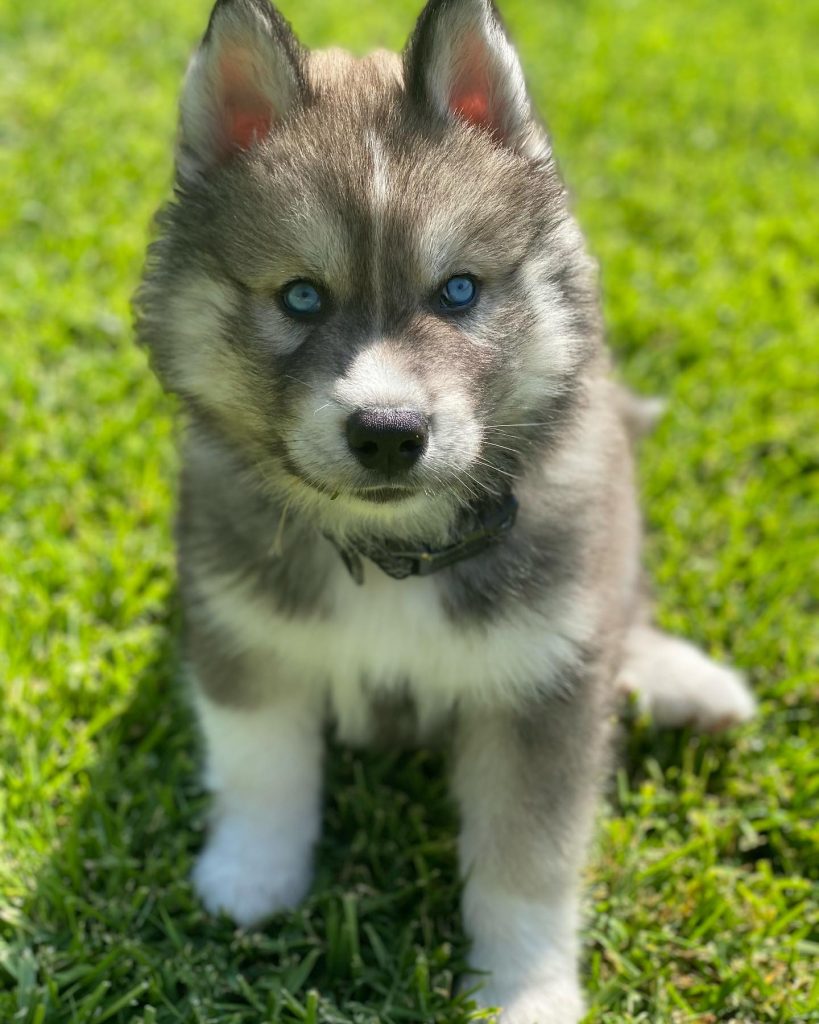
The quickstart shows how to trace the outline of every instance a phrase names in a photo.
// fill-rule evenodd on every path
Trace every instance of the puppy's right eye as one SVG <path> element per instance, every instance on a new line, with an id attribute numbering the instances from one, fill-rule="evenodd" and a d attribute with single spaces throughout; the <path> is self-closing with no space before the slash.
<path id="1" fill-rule="evenodd" d="M 322 308 L 322 299 L 319 290 L 310 282 L 303 280 L 298 280 L 290 283 L 283 288 L 280 294 L 281 302 L 286 312 L 294 317 L 308 317 L 319 313 Z"/>
<path id="2" fill-rule="evenodd" d="M 437 307 L 441 312 L 452 313 L 465 311 L 475 305 L 478 299 L 479 290 L 477 280 L 470 274 L 460 274 L 449 278 L 443 285 L 437 296 Z"/>

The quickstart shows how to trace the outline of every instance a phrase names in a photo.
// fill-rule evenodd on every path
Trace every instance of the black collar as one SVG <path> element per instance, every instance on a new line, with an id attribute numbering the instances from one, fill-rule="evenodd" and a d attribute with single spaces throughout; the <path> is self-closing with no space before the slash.
<path id="1" fill-rule="evenodd" d="M 457 541 L 438 549 L 425 546 L 417 549 L 406 549 L 398 542 L 384 542 L 377 544 L 359 544 L 354 547 L 343 547 L 330 537 L 350 574 L 357 584 L 362 584 L 364 579 L 362 558 L 367 558 L 394 579 L 402 579 L 412 575 L 426 576 L 481 553 L 496 543 L 511 530 L 515 522 L 518 505 L 516 498 L 510 493 L 501 498 L 488 501 L 472 507 L 465 512 L 461 522 Z"/>

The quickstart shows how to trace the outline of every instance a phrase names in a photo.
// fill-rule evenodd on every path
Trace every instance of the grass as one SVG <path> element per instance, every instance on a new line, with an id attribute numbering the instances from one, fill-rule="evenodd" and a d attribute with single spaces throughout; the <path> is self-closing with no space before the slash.
<path id="1" fill-rule="evenodd" d="M 2 715 L 0 738 L 0 1020 L 23 1024 L 339 1022 L 467 1021 L 470 1006 L 449 996 L 467 951 L 457 917 L 453 818 L 437 757 L 333 754 L 317 885 L 303 909 L 249 935 L 202 914 L 186 880 L 206 817 L 191 721 L 175 682 L 176 607 L 170 531 L 175 467 L 173 413 L 132 342 L 128 310 L 153 210 L 168 189 L 176 93 L 187 53 L 206 21 L 208 0 L 91 3 L 6 4 L 0 15 L 0 563 Z M 663 622 L 744 668 L 761 700 L 759 721 L 726 739 L 653 733 L 639 721 L 627 732 L 588 871 L 584 969 L 595 1022 L 819 1022 L 819 817 L 817 569 L 819 174 L 815 108 L 819 87 L 819 6 L 807 3 L 640 0 L 506 0 L 503 5 L 604 273 L 605 313 L 625 377 L 642 390 L 669 395 L 672 411 L 643 451 L 643 487 L 649 527 L 648 553 Z M 283 7 L 308 43 L 400 47 L 413 21 L 415 2 L 285 0 Z"/>

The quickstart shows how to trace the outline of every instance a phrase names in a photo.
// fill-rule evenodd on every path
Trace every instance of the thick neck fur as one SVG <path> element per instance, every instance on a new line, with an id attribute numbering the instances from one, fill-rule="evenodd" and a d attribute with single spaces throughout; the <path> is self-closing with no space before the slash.
<path id="1" fill-rule="evenodd" d="M 518 520 L 510 535 L 494 550 L 447 570 L 434 584 L 453 618 L 480 622 L 522 603 L 545 600 L 556 581 L 600 579 L 600 599 L 626 609 L 636 593 L 636 580 L 631 580 L 626 595 L 606 595 L 607 581 L 616 577 L 611 563 L 629 559 L 639 532 L 631 491 L 631 458 L 625 428 L 612 400 L 614 389 L 603 376 L 596 374 L 579 387 L 571 416 L 564 418 L 558 435 L 528 451 L 511 485 L 520 503 Z M 340 542 L 400 540 L 410 544 L 442 545 L 454 539 L 461 507 L 447 496 L 414 521 L 411 517 L 391 518 L 373 510 L 371 527 L 356 513 L 349 530 L 339 529 L 346 514 L 342 499 L 317 494 L 314 506 L 293 500 L 292 487 L 271 485 L 236 447 L 201 419 L 192 420 L 186 439 L 179 536 L 184 574 L 186 558 L 207 550 L 211 571 L 254 577 L 270 598 L 292 613 L 317 610 L 329 576 L 345 572 L 335 548 L 324 538 L 328 533 Z M 612 550 L 607 542 L 615 520 L 623 541 L 621 550 Z M 508 484 L 504 477 L 497 477 L 499 486 Z"/>

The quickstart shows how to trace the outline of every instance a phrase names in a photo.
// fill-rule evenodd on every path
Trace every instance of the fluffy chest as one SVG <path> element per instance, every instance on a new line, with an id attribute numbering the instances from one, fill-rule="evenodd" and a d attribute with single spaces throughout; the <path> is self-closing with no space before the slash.
<path id="1" fill-rule="evenodd" d="M 421 732 L 434 728 L 461 699 L 492 704 L 520 700 L 527 692 L 558 686 L 563 671 L 588 637 L 588 615 L 583 601 L 569 593 L 554 594 L 547 603 L 534 608 L 516 604 L 496 621 L 474 625 L 455 624 L 447 614 L 435 578 L 391 579 L 370 563 L 366 563 L 364 584 L 358 587 L 343 570 L 332 576 L 324 615 L 287 618 L 237 584 L 211 593 L 211 608 L 245 646 L 274 651 L 276 666 L 299 683 L 327 687 L 330 709 L 342 737 L 351 740 L 367 738 L 374 701 L 411 698 Z"/>

